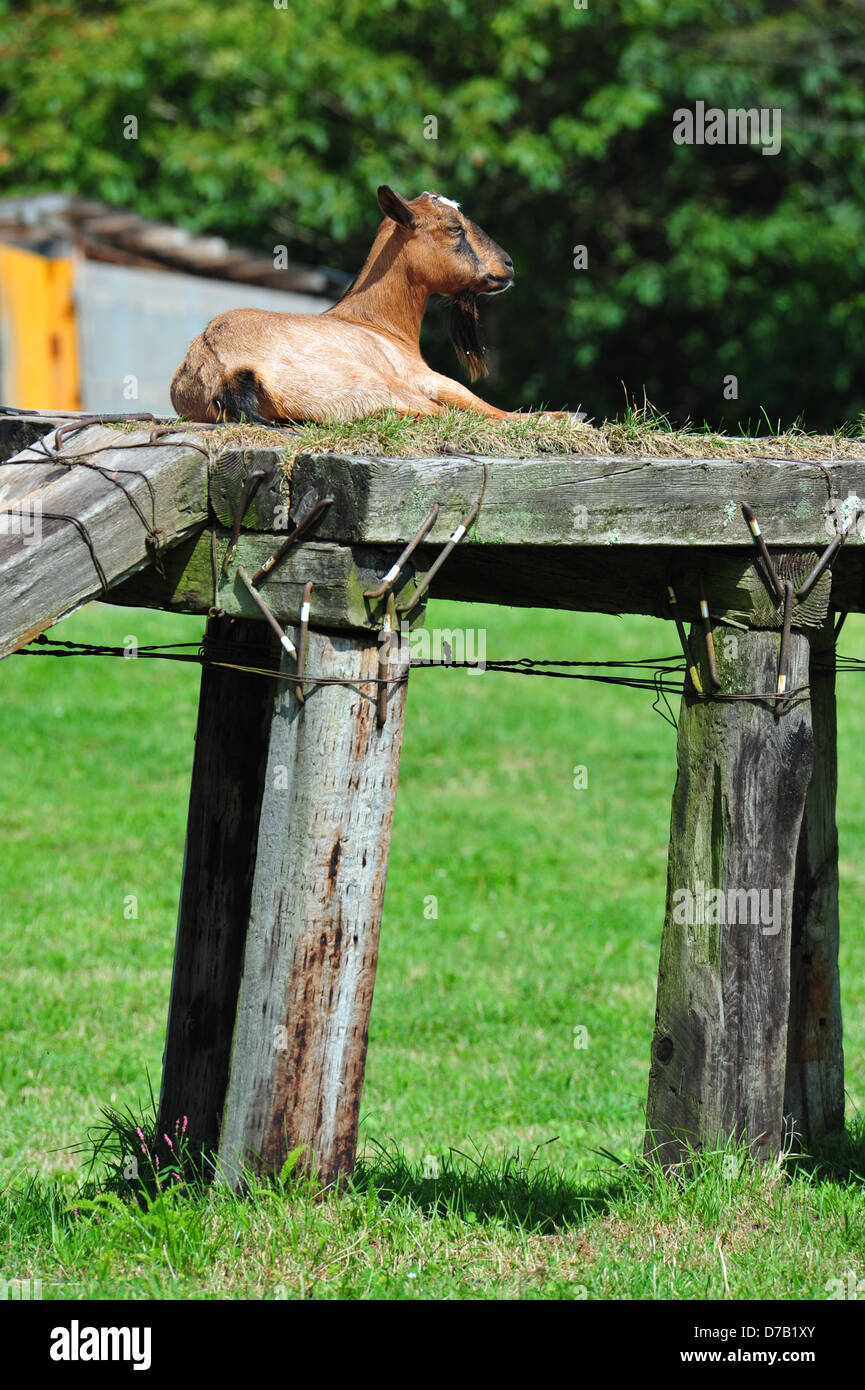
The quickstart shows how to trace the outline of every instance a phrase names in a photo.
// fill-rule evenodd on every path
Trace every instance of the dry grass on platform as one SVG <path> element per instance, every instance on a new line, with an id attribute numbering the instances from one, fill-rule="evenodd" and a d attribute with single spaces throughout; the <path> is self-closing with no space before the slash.
<path id="1" fill-rule="evenodd" d="M 355 420 L 267 427 L 249 423 L 203 426 L 177 419 L 174 424 L 178 430 L 200 431 L 214 457 L 226 449 L 285 448 L 288 463 L 300 453 L 333 453 L 372 456 L 420 457 L 463 453 L 492 456 L 588 455 L 597 456 L 827 460 L 865 457 L 865 418 L 839 425 L 832 434 L 811 433 L 795 424 L 784 430 L 779 420 L 774 427 L 765 415 L 751 431 L 751 421 L 739 435 L 722 435 L 705 426 L 673 426 L 668 418 L 650 406 L 627 410 L 622 418 L 599 423 L 578 420 L 574 415 L 552 418 L 529 414 L 518 420 L 491 420 L 459 410 L 446 410 L 440 416 L 409 419 L 387 409 Z M 126 424 L 111 423 L 120 432 L 143 431 L 142 422 L 130 419 Z"/>
<path id="2" fill-rule="evenodd" d="M 754 433 L 735 438 L 688 426 L 676 430 L 666 418 L 650 407 L 627 411 L 623 419 L 596 424 L 570 416 L 556 419 L 529 415 L 517 421 L 496 421 L 452 409 L 436 417 L 406 419 L 389 410 L 351 421 L 270 428 L 248 424 L 231 424 L 204 430 L 214 455 L 226 448 L 285 447 L 287 464 L 300 453 L 412 456 L 461 453 L 492 456 L 584 455 L 645 457 L 760 458 L 819 460 L 865 456 L 865 438 L 862 423 L 842 427 L 830 435 L 810 434 L 796 427 L 773 434 Z"/>

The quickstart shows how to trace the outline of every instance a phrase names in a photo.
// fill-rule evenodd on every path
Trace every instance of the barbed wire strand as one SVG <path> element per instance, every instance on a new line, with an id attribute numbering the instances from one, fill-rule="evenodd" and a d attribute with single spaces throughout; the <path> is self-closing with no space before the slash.
<path id="1" fill-rule="evenodd" d="M 275 667 L 236 659 L 246 651 L 258 657 L 261 649 L 256 644 L 240 642 L 223 643 L 209 637 L 196 642 L 145 645 L 134 648 L 51 640 L 43 634 L 30 645 L 14 653 L 21 656 L 74 657 L 100 656 L 127 659 L 171 660 L 247 673 L 285 681 L 324 685 L 343 685 L 357 687 L 405 684 L 411 669 L 479 669 L 517 675 L 588 681 L 650 691 L 656 696 L 651 708 L 674 727 L 678 726 L 667 695 L 684 695 L 686 668 L 681 658 L 667 656 L 629 660 L 583 661 L 572 659 L 537 659 L 525 657 L 487 661 L 410 659 L 404 671 L 385 677 L 344 678 L 304 673 L 302 677 Z M 739 702 L 776 702 L 777 690 L 765 692 L 714 693 L 702 699 L 716 703 Z M 814 670 L 865 673 L 865 659 L 838 654 L 833 662 L 814 662 Z M 811 691 L 808 682 L 787 692 L 788 706 Z M 633 674 L 604 674 L 621 670 Z"/>

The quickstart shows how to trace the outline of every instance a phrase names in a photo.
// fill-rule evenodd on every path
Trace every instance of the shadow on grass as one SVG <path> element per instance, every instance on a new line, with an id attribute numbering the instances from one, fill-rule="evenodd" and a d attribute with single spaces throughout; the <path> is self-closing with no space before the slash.
<path id="1" fill-rule="evenodd" d="M 443 1155 L 411 1162 L 395 1144 L 372 1143 L 372 1151 L 358 1159 L 353 1176 L 339 1182 L 338 1189 L 394 1216 L 414 1212 L 469 1225 L 495 1226 L 540 1235 L 571 1231 L 617 1211 L 650 1201 L 660 1214 L 689 1207 L 718 1211 L 751 1196 L 765 1179 L 834 1184 L 847 1187 L 865 1187 L 865 1123 L 858 1115 L 845 1133 L 810 1149 L 785 1153 L 778 1164 L 763 1169 L 753 1164 L 747 1140 L 720 1140 L 712 1149 L 688 1150 L 682 1163 L 665 1173 L 641 1156 L 623 1159 L 601 1148 L 593 1151 L 601 1161 L 591 1175 L 576 1177 L 550 1162 L 552 1139 L 524 1156 L 519 1149 L 510 1157 L 490 1159 L 485 1152 L 450 1149 Z M 82 1150 L 89 1153 L 86 1177 L 71 1205 L 85 1210 L 108 1193 L 146 1209 L 159 1197 L 205 1198 L 216 1170 L 214 1158 L 194 1152 L 182 1127 L 168 1143 L 168 1162 L 160 1162 L 151 1116 L 104 1108 L 104 1123 L 93 1127 Z M 336 1195 L 337 1187 L 321 1185 L 306 1173 L 303 1148 L 291 1152 L 280 1174 L 270 1178 L 251 1175 L 243 1190 L 248 1197 L 277 1187 L 289 1201 L 308 1199 L 314 1203 Z"/>
<path id="2" fill-rule="evenodd" d="M 373 1194 L 381 1205 L 405 1203 L 429 1215 L 452 1216 L 467 1223 L 496 1223 L 533 1233 L 547 1234 L 572 1229 L 609 1214 L 615 1208 L 650 1201 L 658 1211 L 714 1202 L 719 1210 L 749 1197 L 753 1189 L 779 1172 L 785 1182 L 833 1183 L 845 1187 L 865 1187 L 865 1123 L 859 1116 L 844 1133 L 813 1146 L 809 1152 L 786 1153 L 777 1164 L 763 1168 L 753 1163 L 747 1141 L 719 1140 L 716 1148 L 691 1151 L 682 1163 L 666 1173 L 640 1156 L 625 1161 L 602 1149 L 594 1151 L 605 1161 L 589 1179 L 576 1179 L 538 1158 L 544 1145 L 523 1159 L 518 1151 L 513 1158 L 491 1162 L 480 1152 L 475 1156 L 451 1149 L 445 1157 L 412 1164 L 398 1149 L 376 1145 L 374 1155 L 359 1159 L 351 1185 L 354 1191 Z"/>
<path id="3" fill-rule="evenodd" d="M 545 1234 L 571 1229 L 605 1214 L 626 1189 L 622 1181 L 605 1182 L 599 1170 L 597 1184 L 573 1179 L 551 1165 L 538 1162 L 539 1148 L 524 1159 L 519 1152 L 509 1158 L 491 1163 L 481 1152 L 477 1157 L 452 1149 L 440 1158 L 411 1164 L 398 1150 L 376 1145 L 377 1153 L 358 1160 L 351 1184 L 353 1192 L 374 1194 L 383 1208 L 401 1202 L 425 1214 L 452 1218 L 467 1223 L 502 1224 L 515 1229 Z"/>
<path id="4" fill-rule="evenodd" d="M 840 1186 L 865 1188 L 865 1117 L 857 1116 L 843 1133 L 827 1137 L 805 1149 L 792 1152 L 785 1165 L 792 1177 L 799 1174 L 806 1175 L 816 1181 L 834 1183 Z"/>
<path id="5" fill-rule="evenodd" d="M 374 1153 L 358 1159 L 352 1177 L 337 1185 L 347 1194 L 372 1197 L 382 1208 L 405 1205 L 423 1214 L 449 1216 L 464 1223 L 499 1223 L 518 1230 L 546 1233 L 572 1228 L 607 1212 L 613 1202 L 624 1194 L 629 1177 L 633 1181 L 633 1166 L 600 1149 L 597 1153 L 609 1164 L 606 1174 L 599 1166 L 596 1181 L 572 1178 L 545 1160 L 551 1139 L 524 1157 L 518 1149 L 511 1158 L 490 1160 L 478 1149 L 474 1156 L 451 1148 L 444 1156 L 411 1163 L 395 1144 L 372 1143 Z M 102 1122 L 90 1128 L 87 1142 L 77 1147 L 87 1156 L 85 1187 L 95 1184 L 101 1192 L 111 1192 L 145 1207 L 159 1194 L 178 1187 L 204 1194 L 211 1184 L 217 1167 L 214 1156 L 195 1151 L 182 1127 L 168 1143 L 170 1152 L 158 1144 L 155 1129 L 155 1102 L 151 1091 L 151 1106 L 142 1110 L 102 1108 Z M 322 1187 L 306 1174 L 303 1149 L 291 1151 L 281 1174 L 271 1180 L 251 1174 L 245 1188 L 248 1194 L 274 1184 L 288 1194 L 319 1200 L 337 1191 L 333 1186 Z"/>

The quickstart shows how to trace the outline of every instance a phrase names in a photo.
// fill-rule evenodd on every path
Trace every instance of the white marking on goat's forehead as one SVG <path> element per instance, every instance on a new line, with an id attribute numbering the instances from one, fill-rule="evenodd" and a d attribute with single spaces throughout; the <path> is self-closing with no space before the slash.
<path id="1" fill-rule="evenodd" d="M 460 206 L 459 202 L 450 199 L 442 195 L 427 191 L 423 196 L 428 196 L 434 201 L 444 204 L 460 211 Z"/>

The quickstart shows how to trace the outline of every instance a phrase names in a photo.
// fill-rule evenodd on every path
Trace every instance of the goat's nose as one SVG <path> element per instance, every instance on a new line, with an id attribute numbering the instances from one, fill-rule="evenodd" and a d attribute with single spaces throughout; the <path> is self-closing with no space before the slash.
<path id="1" fill-rule="evenodd" d="M 503 261 L 505 266 L 508 271 L 513 271 L 514 268 L 512 259 L 506 253 L 503 257 Z"/>

